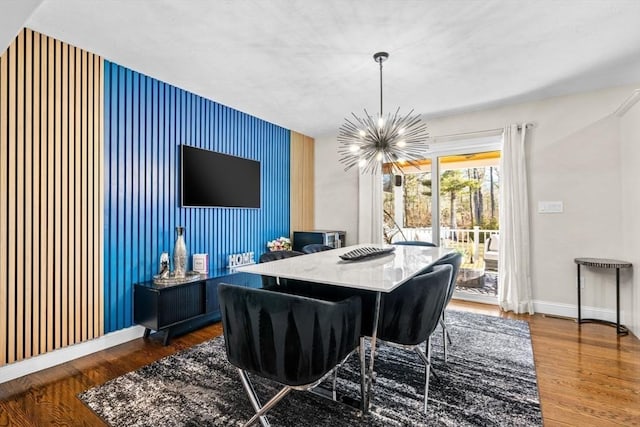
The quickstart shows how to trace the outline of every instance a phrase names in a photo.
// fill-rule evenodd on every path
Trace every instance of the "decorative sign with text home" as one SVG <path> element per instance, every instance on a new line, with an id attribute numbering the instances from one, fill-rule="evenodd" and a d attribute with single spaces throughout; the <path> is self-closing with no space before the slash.
<path id="1" fill-rule="evenodd" d="M 231 269 L 242 266 L 246 265 L 255 264 L 254 256 L 254 252 L 244 252 L 246 253 L 233 254 L 228 256 L 228 264 L 227 268 Z"/>

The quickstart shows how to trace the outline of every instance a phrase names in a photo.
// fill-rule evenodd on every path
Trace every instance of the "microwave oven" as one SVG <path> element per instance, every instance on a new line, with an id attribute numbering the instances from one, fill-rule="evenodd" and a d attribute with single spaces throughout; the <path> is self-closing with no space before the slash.
<path id="1" fill-rule="evenodd" d="M 301 251 L 303 247 L 309 244 L 323 244 L 335 248 L 339 248 L 345 246 L 345 231 L 321 230 L 315 230 L 311 231 L 294 231 L 293 236 L 292 249 L 295 251 Z"/>

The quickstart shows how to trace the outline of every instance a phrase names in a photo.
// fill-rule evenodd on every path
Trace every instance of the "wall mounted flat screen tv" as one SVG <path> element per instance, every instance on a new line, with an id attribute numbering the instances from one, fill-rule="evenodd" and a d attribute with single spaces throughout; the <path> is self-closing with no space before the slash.
<path id="1" fill-rule="evenodd" d="M 225 207 L 248 208 L 260 208 L 260 161 L 243 158 L 185 145 L 181 145 L 181 207 Z"/>

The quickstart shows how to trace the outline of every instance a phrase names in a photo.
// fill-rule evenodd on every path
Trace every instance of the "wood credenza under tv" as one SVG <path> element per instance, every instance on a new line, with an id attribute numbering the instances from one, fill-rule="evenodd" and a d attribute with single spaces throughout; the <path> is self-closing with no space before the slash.
<path id="1" fill-rule="evenodd" d="M 223 272 L 218 275 L 184 283 L 169 285 L 158 285 L 151 281 L 134 284 L 134 322 L 145 327 L 144 338 L 150 337 L 151 332 L 162 332 L 164 345 L 168 344 L 171 337 L 194 330 L 203 326 L 220 320 L 220 311 L 217 294 L 217 288 L 220 283 L 227 283 L 257 288 L 262 286 L 261 276 L 245 273 L 234 273 L 230 274 Z"/>

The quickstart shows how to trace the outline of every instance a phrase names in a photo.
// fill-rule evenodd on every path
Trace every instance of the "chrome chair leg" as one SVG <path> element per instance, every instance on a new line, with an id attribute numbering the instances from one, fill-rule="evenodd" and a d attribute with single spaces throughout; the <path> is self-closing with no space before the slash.
<path id="1" fill-rule="evenodd" d="M 251 419 L 244 424 L 244 427 L 247 427 L 259 420 L 263 427 L 270 427 L 270 424 L 268 420 L 264 415 L 292 390 L 292 388 L 287 386 L 283 388 L 263 406 L 260 403 L 259 399 L 247 374 L 244 370 L 238 369 L 242 383 L 253 407 L 256 413 Z"/>
<path id="2" fill-rule="evenodd" d="M 447 363 L 448 359 L 448 345 L 446 337 L 447 337 L 447 332 L 445 324 L 443 319 L 441 319 L 440 322 L 443 336 L 442 337 L 443 342 L 444 362 Z"/>
<path id="3" fill-rule="evenodd" d="M 247 374 L 244 370 L 237 368 L 242 383 L 244 388 L 255 411 L 259 411 L 262 406 L 253 386 Z M 270 424 L 267 418 L 263 416 L 264 417 L 260 417 L 260 422 L 263 427 L 270 427 Z"/>
<path id="4" fill-rule="evenodd" d="M 426 351 L 427 355 L 426 370 L 425 374 L 426 376 L 425 380 L 424 403 L 424 413 L 427 414 L 427 405 L 429 385 L 431 363 L 430 365 L 431 351 L 431 337 L 429 337 L 426 342 Z"/>
<path id="5" fill-rule="evenodd" d="M 361 396 L 362 410 L 364 414 L 368 407 L 368 399 L 367 390 L 366 383 L 367 385 L 366 372 L 366 342 L 364 337 L 360 337 L 359 357 L 360 357 L 361 383 Z"/>
<path id="6" fill-rule="evenodd" d="M 452 345 L 452 340 L 445 322 L 444 316 L 444 312 L 443 312 L 439 323 L 440 323 L 442 329 L 443 337 L 444 360 L 446 364 L 448 358 L 448 345 Z"/>
<path id="7" fill-rule="evenodd" d="M 359 350 L 357 347 L 355 350 L 350 353 L 335 367 L 333 371 L 332 390 L 332 400 L 336 401 L 337 399 L 337 394 L 336 389 L 338 374 L 339 370 L 343 367 L 345 362 L 349 359 L 354 352 L 354 351 L 358 353 L 359 355 Z"/>
<path id="8" fill-rule="evenodd" d="M 449 344 L 452 344 L 452 340 L 450 336 L 450 334 L 447 327 L 446 328 L 445 314 L 445 310 L 444 312 L 443 310 L 441 319 L 443 328 L 446 332 L 446 336 Z"/>
<path id="9" fill-rule="evenodd" d="M 431 365 L 430 361 L 431 355 L 431 338 L 429 337 L 425 343 L 425 352 L 422 352 L 419 347 L 416 346 L 415 349 L 416 353 L 418 354 L 425 364 L 425 380 L 424 403 L 424 413 L 427 414 L 427 402 L 428 398 L 429 382 L 431 370 Z"/>
<path id="10" fill-rule="evenodd" d="M 363 349 L 364 342 L 364 338 L 362 336 L 360 339 L 360 346 L 350 353 L 335 367 L 333 371 L 332 388 L 332 400 L 337 401 L 337 392 L 336 390 L 338 374 L 339 370 L 343 367 L 346 362 L 355 352 L 358 356 L 360 361 L 361 369 L 361 396 L 364 391 L 365 383 L 362 379 L 365 369 L 363 361 L 365 357 L 364 352 L 360 349 Z"/>

